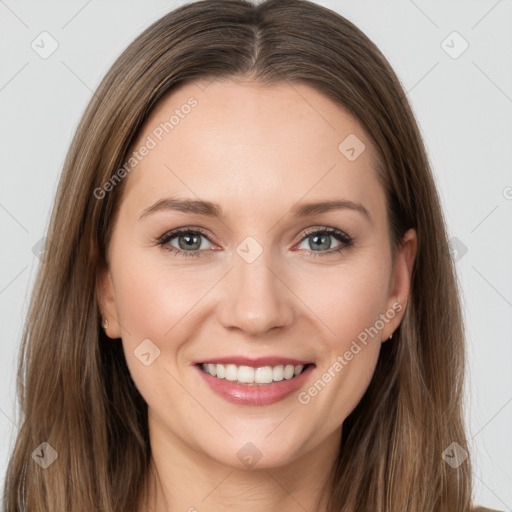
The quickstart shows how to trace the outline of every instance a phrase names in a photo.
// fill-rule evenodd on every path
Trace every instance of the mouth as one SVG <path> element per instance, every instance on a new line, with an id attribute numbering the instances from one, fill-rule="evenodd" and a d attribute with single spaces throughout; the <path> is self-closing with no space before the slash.
<path id="1" fill-rule="evenodd" d="M 229 363 L 198 363 L 197 366 L 206 374 L 217 379 L 223 379 L 232 383 L 250 386 L 268 386 L 283 381 L 287 381 L 295 379 L 308 370 L 309 367 L 315 366 L 314 363 L 298 364 L 265 365 L 259 366 L 238 365 Z"/>
<path id="2" fill-rule="evenodd" d="M 293 359 L 273 358 L 248 359 L 244 358 L 223 358 L 195 363 L 194 365 L 199 376 L 209 389 L 221 398 L 237 405 L 250 406 L 260 406 L 271 405 L 285 399 L 294 394 L 304 387 L 311 378 L 316 364 Z"/>

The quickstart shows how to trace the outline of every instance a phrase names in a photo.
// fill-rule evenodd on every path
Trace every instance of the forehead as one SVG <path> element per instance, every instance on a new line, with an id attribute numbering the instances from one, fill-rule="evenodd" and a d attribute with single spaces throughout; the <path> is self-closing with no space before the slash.
<path id="1" fill-rule="evenodd" d="M 228 204 L 241 208 L 250 198 L 252 207 L 259 205 L 265 209 L 280 201 L 283 207 L 293 204 L 305 196 L 310 200 L 331 195 L 351 195 L 350 199 L 361 201 L 365 195 L 368 201 L 382 200 L 380 188 L 376 178 L 376 150 L 360 124 L 347 110 L 308 85 L 286 83 L 267 86 L 249 82 L 215 81 L 199 81 L 181 85 L 163 98 L 148 117 L 133 147 L 139 154 L 128 177 L 124 196 L 134 208 L 165 195 L 186 195 Z"/>

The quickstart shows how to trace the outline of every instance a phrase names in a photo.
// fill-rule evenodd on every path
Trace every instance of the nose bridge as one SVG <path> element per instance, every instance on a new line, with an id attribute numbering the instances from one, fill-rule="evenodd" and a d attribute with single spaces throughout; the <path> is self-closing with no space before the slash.
<path id="1" fill-rule="evenodd" d="M 273 260 L 270 248 L 264 248 L 251 237 L 247 237 L 236 249 L 236 253 L 233 253 L 233 269 L 229 276 L 224 297 L 224 303 L 221 309 L 221 320 L 226 327 L 235 326 L 253 335 L 265 332 L 274 327 L 289 325 L 293 320 L 292 295 L 286 288 L 279 275 L 275 269 L 281 267 Z"/>

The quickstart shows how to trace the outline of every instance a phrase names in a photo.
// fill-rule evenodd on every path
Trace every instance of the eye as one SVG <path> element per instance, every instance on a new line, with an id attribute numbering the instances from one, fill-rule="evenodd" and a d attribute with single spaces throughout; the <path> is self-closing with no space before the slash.
<path id="1" fill-rule="evenodd" d="M 204 232 L 199 229 L 184 228 L 172 231 L 165 234 L 158 240 L 158 244 L 170 252 L 187 257 L 197 257 L 208 248 L 207 244 L 203 243 L 205 239 L 210 243 L 210 241 Z"/>
<path id="2" fill-rule="evenodd" d="M 318 257 L 328 254 L 339 253 L 343 251 L 354 243 L 354 240 L 344 232 L 334 228 L 327 227 L 319 230 L 314 230 L 303 234 L 303 239 L 301 243 L 305 243 L 310 247 L 306 247 L 306 249 L 318 254 L 311 254 L 312 257 Z M 332 248 L 331 249 L 333 237 L 339 244 Z"/>
<path id="3" fill-rule="evenodd" d="M 208 243 L 212 243 L 204 231 L 199 228 L 181 228 L 167 233 L 158 239 L 158 244 L 168 251 L 177 255 L 187 257 L 199 257 L 203 253 L 208 252 Z M 354 239 L 342 231 L 334 228 L 324 227 L 325 228 L 309 231 L 303 234 L 301 244 L 305 243 L 310 246 L 305 249 L 312 253 L 310 257 L 317 257 L 342 252 L 354 243 Z M 339 244 L 332 248 L 332 239 L 336 240 Z"/>

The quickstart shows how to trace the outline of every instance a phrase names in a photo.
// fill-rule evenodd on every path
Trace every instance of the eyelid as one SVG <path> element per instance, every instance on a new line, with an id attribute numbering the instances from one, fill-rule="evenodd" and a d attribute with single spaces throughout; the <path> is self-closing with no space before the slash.
<path id="1" fill-rule="evenodd" d="M 343 252 L 354 244 L 355 240 L 351 235 L 340 229 L 328 226 L 315 226 L 303 230 L 300 234 L 299 244 L 305 241 L 309 236 L 320 233 L 327 234 L 333 237 L 340 243 L 340 247 L 323 251 L 317 251 L 307 250 L 305 251 L 311 253 L 311 257 L 320 257 L 323 255 L 329 255 Z M 207 255 L 212 250 L 199 250 L 187 251 L 171 246 L 168 242 L 183 233 L 195 233 L 201 235 L 214 245 L 220 246 L 210 234 L 203 228 L 192 226 L 185 226 L 180 228 L 176 228 L 165 233 L 157 239 L 157 243 L 164 249 L 184 257 L 196 256 L 196 257 Z"/>
<path id="2" fill-rule="evenodd" d="M 177 228 L 173 229 L 166 232 L 157 239 L 158 242 L 164 242 L 169 240 L 182 233 L 199 233 L 207 239 L 213 244 L 220 245 L 216 242 L 214 237 L 210 235 L 207 231 L 202 228 L 193 226 L 185 226 L 187 227 Z"/>
<path id="3" fill-rule="evenodd" d="M 303 241 L 304 238 L 316 233 L 320 233 L 337 234 L 344 237 L 348 240 L 354 240 L 349 234 L 344 231 L 340 229 L 328 226 L 316 226 L 311 228 L 307 228 L 300 233 L 300 241 Z"/>

